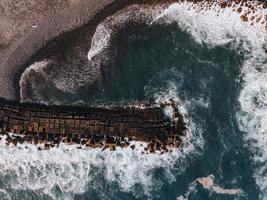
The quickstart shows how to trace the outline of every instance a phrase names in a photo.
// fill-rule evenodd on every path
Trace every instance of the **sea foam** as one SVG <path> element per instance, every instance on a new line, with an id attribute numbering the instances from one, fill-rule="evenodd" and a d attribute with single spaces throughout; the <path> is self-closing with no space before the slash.
<path id="1" fill-rule="evenodd" d="M 174 149 L 172 153 L 168 153 L 163 155 L 155 154 L 142 154 L 143 143 L 139 142 L 133 142 L 136 146 L 135 150 L 128 148 L 118 148 L 114 151 L 97 149 L 77 149 L 78 145 L 69 145 L 61 144 L 59 148 L 53 148 L 49 150 L 39 151 L 37 146 L 27 143 L 14 147 L 5 145 L 5 138 L 2 136 L 0 146 L 0 154 L 1 158 L 0 163 L 0 172 L 3 177 L 12 174 L 11 180 L 6 181 L 6 189 L 10 189 L 23 190 L 40 191 L 44 194 L 56 199 L 72 199 L 74 194 L 84 193 L 89 185 L 97 178 L 94 172 L 98 176 L 102 176 L 106 181 L 110 183 L 114 182 L 118 183 L 121 190 L 127 192 L 131 192 L 135 184 L 140 184 L 144 190 L 145 194 L 148 195 L 153 186 L 152 175 L 148 171 L 158 168 L 163 168 L 170 182 L 175 180 L 171 170 L 177 162 L 178 157 L 180 160 L 186 159 L 186 151 L 190 153 L 190 149 L 185 148 L 183 152 Z M 55 192 L 55 187 L 59 188 L 61 193 Z M 12 193 L 7 195 L 12 197 Z"/>
<path id="2" fill-rule="evenodd" d="M 232 44 L 233 50 L 242 46 L 242 51 L 246 51 L 246 57 L 242 67 L 243 83 L 239 98 L 240 110 L 236 111 L 240 129 L 244 132 L 244 142 L 247 142 L 254 154 L 255 167 L 255 178 L 262 191 L 262 197 L 267 199 L 267 177 L 264 173 L 267 169 L 266 165 L 267 157 L 266 147 L 267 143 L 267 128 L 265 124 L 267 120 L 266 87 L 267 83 L 266 62 L 266 54 L 264 50 L 266 34 L 264 29 L 266 12 L 257 1 L 251 1 L 255 9 L 255 15 L 262 16 L 259 22 L 255 21 L 258 17 L 252 22 L 243 22 L 239 17 L 249 9 L 242 5 L 241 13 L 233 12 L 234 5 L 222 9 L 218 3 L 208 3 L 202 2 L 200 6 L 186 1 L 173 4 L 165 9 L 149 8 L 149 12 L 139 12 L 138 7 L 134 16 L 151 15 L 144 23 L 151 24 L 157 23 L 162 24 L 175 22 L 185 31 L 191 34 L 197 42 L 206 44 L 210 47 Z M 135 184 L 141 184 L 148 195 L 153 184 L 152 177 L 149 171 L 155 168 L 164 168 L 172 181 L 174 176 L 172 170 L 175 165 L 181 161 L 185 161 L 187 156 L 195 152 L 195 147 L 191 145 L 184 146 L 182 153 L 179 149 L 171 154 L 160 155 L 154 154 L 144 155 L 140 152 L 127 149 L 119 149 L 114 152 L 106 151 L 102 152 L 98 149 L 80 150 L 73 146 L 63 145 L 59 148 L 52 149 L 48 151 L 37 151 L 37 148 L 29 144 L 27 149 L 8 147 L 1 143 L 1 151 L 0 170 L 2 174 L 12 173 L 16 174 L 9 183 L 14 188 L 21 189 L 38 190 L 55 198 L 53 187 L 59 186 L 65 198 L 71 198 L 71 194 L 84 192 L 88 184 L 93 180 L 92 171 L 95 166 L 104 168 L 105 179 L 111 182 L 117 181 L 122 191 L 131 191 Z M 131 8 L 127 8 L 128 17 L 124 17 L 123 10 L 117 13 L 114 20 L 107 20 L 105 26 L 100 24 L 92 41 L 91 48 L 88 53 L 88 59 L 93 60 L 106 49 L 110 43 L 111 38 L 109 27 L 114 27 L 111 22 L 124 24 L 129 22 Z M 158 95 L 158 99 L 173 97 L 179 102 L 179 95 L 175 91 L 175 87 L 171 86 Z M 202 130 L 190 122 L 192 136 L 203 145 L 200 134 L 192 134 Z M 190 103 L 182 102 L 181 109 L 185 109 Z M 100 40 L 96 39 L 101 37 L 106 36 Z M 202 7 L 207 9 L 198 9 Z"/>
<path id="3" fill-rule="evenodd" d="M 267 168 L 266 164 L 267 160 L 267 126 L 265 125 L 267 120 L 267 93 L 266 49 L 266 23 L 267 10 L 262 7 L 257 1 L 250 1 L 250 3 L 255 9 L 254 13 L 247 7 L 240 2 L 240 4 L 233 4 L 229 7 L 222 9 L 219 3 L 202 2 L 198 5 L 185 1 L 182 3 L 177 3 L 173 4 L 155 19 L 154 23 L 171 23 L 175 22 L 185 31 L 191 34 L 195 40 L 201 44 L 204 43 L 211 47 L 229 44 L 235 50 L 240 50 L 245 53 L 245 59 L 241 68 L 243 79 L 243 83 L 239 98 L 240 106 L 240 110 L 237 110 L 237 118 L 239 123 L 239 127 L 244 133 L 244 140 L 250 149 L 254 157 L 255 179 L 261 190 L 263 199 L 267 199 L 267 177 L 265 172 Z M 245 22 L 241 20 L 241 16 L 249 11 L 248 17 L 249 22 Z M 234 12 L 240 8 L 238 12 Z"/>

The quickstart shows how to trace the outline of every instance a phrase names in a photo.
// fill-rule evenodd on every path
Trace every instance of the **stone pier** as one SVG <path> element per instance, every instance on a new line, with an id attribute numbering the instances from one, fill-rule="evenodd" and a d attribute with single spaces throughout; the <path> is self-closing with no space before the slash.
<path id="1" fill-rule="evenodd" d="M 61 106 L 47 106 L 39 104 L 23 104 L 1 99 L 0 102 L 0 130 L 2 135 L 7 135 L 7 143 L 12 143 L 16 145 L 25 141 L 36 144 L 40 143 L 44 143 L 46 149 L 59 145 L 60 142 L 78 144 L 90 147 L 99 147 L 115 149 L 116 146 L 127 147 L 132 140 L 145 142 L 149 145 L 145 149 L 145 151 L 154 152 L 157 150 L 162 151 L 167 151 L 167 146 L 175 147 L 179 147 L 180 143 L 180 137 L 185 135 L 187 130 L 182 115 L 175 106 L 174 102 L 163 104 L 159 107 L 148 105 L 142 108 L 134 107 L 125 107 L 121 108 L 117 107 L 105 108 L 81 107 Z M 163 111 L 165 106 L 173 106 L 173 120 L 165 116 Z"/>

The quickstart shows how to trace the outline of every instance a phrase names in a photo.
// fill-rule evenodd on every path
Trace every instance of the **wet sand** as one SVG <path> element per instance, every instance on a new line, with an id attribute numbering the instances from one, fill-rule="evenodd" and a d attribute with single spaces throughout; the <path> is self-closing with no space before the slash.
<path id="1" fill-rule="evenodd" d="M 2 33 L 9 37 L 10 43 L 7 41 L 0 51 L 1 55 L 0 66 L 1 73 L 0 74 L 0 96 L 9 99 L 14 99 L 15 95 L 14 84 L 13 85 L 14 76 L 20 65 L 24 63 L 39 49 L 50 40 L 65 32 L 73 30 L 91 21 L 98 14 L 102 14 L 103 10 L 109 6 L 111 6 L 114 0 L 101 0 L 101 4 L 96 0 L 91 0 L 87 1 L 82 0 L 73 2 L 73 6 L 59 6 L 51 10 L 46 11 L 52 14 L 42 19 L 42 13 L 36 19 L 35 25 L 32 23 L 35 19 L 25 19 L 26 21 L 22 24 L 15 27 L 7 33 Z M 30 9 L 27 14 L 30 15 L 31 11 Z M 12 18 L 13 14 L 10 14 L 10 18 Z"/>
<path id="2" fill-rule="evenodd" d="M 98 23 L 106 17 L 127 6 L 128 5 L 136 3 L 155 3 L 161 0 L 156 0 L 152 1 L 148 0 L 132 0 L 134 1 L 125 0 L 64 0 L 59 3 L 52 3 L 58 1 L 42 1 L 24 0 L 20 1 L 14 0 L 11 4 L 8 0 L 3 0 L 0 4 L 0 12 L 2 9 L 0 24 L 0 75 L 0 97 L 3 97 L 7 99 L 18 100 L 18 94 L 16 89 L 17 75 L 22 73 L 21 71 L 26 70 L 21 68 L 33 55 L 50 41 L 65 33 L 71 32 L 83 26 L 85 26 L 92 31 L 92 35 Z"/>
<path id="3" fill-rule="evenodd" d="M 0 3 L 0 83 L 0 97 L 15 100 L 19 100 L 19 80 L 22 73 L 25 69 L 25 64 L 29 59 L 33 57 L 35 53 L 43 47 L 49 42 L 55 38 L 59 38 L 68 33 L 74 35 L 78 28 L 86 27 L 88 36 L 87 47 L 90 48 L 90 41 L 98 24 L 108 16 L 125 7 L 128 5 L 136 3 L 154 3 L 172 1 L 170 0 L 131 0 L 100 0 L 71 0 L 53 1 L 47 0 L 43 1 L 39 0 L 35 1 L 31 0 L 14 0 L 11 2 L 7 0 L 2 0 Z M 247 19 L 243 17 L 242 20 Z M 263 8 L 265 5 L 263 2 Z"/>

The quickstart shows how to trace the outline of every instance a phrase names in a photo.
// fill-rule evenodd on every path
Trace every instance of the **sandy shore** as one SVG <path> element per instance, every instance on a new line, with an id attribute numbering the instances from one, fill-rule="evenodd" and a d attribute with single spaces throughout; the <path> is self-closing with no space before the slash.
<path id="1" fill-rule="evenodd" d="M 15 99 L 15 89 L 14 82 L 15 76 L 21 65 L 23 65 L 32 55 L 49 41 L 65 32 L 71 31 L 86 24 L 93 29 L 104 17 L 109 15 L 129 4 L 133 3 L 135 1 L 121 0 L 65 0 L 60 3 L 51 3 L 51 1 L 37 2 L 39 1 L 32 2 L 29 0 L 19 1 L 21 7 L 17 8 L 15 4 L 8 4 L 8 1 L 1 2 L 0 9 L 4 10 L 7 7 L 6 12 L 2 12 L 5 17 L 1 18 L 0 35 L 0 86 L 0 96 L 9 99 Z M 13 5 L 13 9 L 9 7 Z"/>
<path id="2" fill-rule="evenodd" d="M 103 19 L 128 5 L 136 3 L 152 3 L 172 1 L 173 0 L 86 0 L 63 0 L 59 1 L 53 0 L 2 0 L 0 3 L 0 83 L 0 96 L 9 99 L 18 100 L 19 79 L 22 73 L 26 68 L 22 66 L 39 50 L 49 42 L 55 38 L 60 38 L 64 33 L 73 32 L 81 27 L 86 27 L 89 40 L 90 41 L 97 26 Z M 263 7 L 267 6 L 264 2 Z M 88 41 L 88 50 L 90 45 Z"/>
<path id="3" fill-rule="evenodd" d="M 15 93 L 13 82 L 15 73 L 23 62 L 24 63 L 39 49 L 48 41 L 65 32 L 72 30 L 89 22 L 98 14 L 113 3 L 115 0 L 101 0 L 101 4 L 98 0 L 81 0 L 69 2 L 63 5 L 57 5 L 51 7 L 47 6 L 47 13 L 45 12 L 41 13 L 32 18 L 25 18 L 25 22 L 17 25 L 12 31 L 9 27 L 9 32 L 5 33 L 6 28 L 2 34 L 6 34 L 9 37 L 10 43 L 6 42 L 5 47 L 1 50 L 0 71 L 1 69 L 0 78 L 0 96 L 10 99 L 14 99 Z M 19 21 L 20 17 L 11 13 L 6 15 L 13 19 Z M 28 10 L 26 14 L 31 15 L 32 10 Z M 42 4 L 36 4 L 36 11 L 39 5 L 40 8 Z M 48 12 L 52 15 L 45 16 Z M 7 22 L 6 26 L 9 26 Z"/>

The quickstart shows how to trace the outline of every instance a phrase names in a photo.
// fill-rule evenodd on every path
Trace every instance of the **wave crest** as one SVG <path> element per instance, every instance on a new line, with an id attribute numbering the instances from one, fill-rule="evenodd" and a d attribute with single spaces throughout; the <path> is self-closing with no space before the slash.
<path id="1" fill-rule="evenodd" d="M 202 5 L 194 4 L 187 1 L 173 4 L 163 11 L 164 6 L 160 5 L 155 7 L 143 7 L 139 6 L 131 7 L 121 11 L 110 17 L 100 24 L 96 31 L 91 44 L 91 48 L 88 53 L 88 58 L 91 62 L 102 63 L 101 59 L 109 59 L 107 57 L 112 40 L 121 28 L 125 28 L 126 24 L 137 23 L 149 25 L 158 24 L 178 23 L 179 27 L 191 34 L 194 39 L 201 44 L 206 44 L 210 47 L 219 46 L 227 44 L 231 44 L 232 48 L 245 52 L 245 59 L 242 68 L 243 83 L 239 98 L 240 108 L 237 112 L 239 127 L 244 133 L 244 140 L 255 154 L 254 159 L 255 163 L 255 177 L 257 182 L 263 193 L 263 198 L 266 198 L 267 190 L 267 177 L 265 173 L 266 169 L 267 155 L 266 148 L 267 142 L 266 127 L 265 125 L 267 113 L 266 84 L 267 86 L 266 61 L 266 55 L 264 47 L 266 46 L 266 32 L 264 28 L 266 23 L 264 17 L 258 18 L 261 16 L 266 16 L 266 9 L 264 10 L 256 0 L 250 2 L 255 8 L 255 13 L 248 14 L 249 19 L 256 15 L 250 22 L 244 22 L 240 17 L 249 10 L 246 6 L 237 3 L 222 9 L 220 3 L 207 3 L 201 2 Z M 188 153 L 182 154 L 179 152 L 173 156 L 144 155 L 135 153 L 129 150 L 119 150 L 115 152 L 84 151 L 75 149 L 67 150 L 70 147 L 63 147 L 52 151 L 42 152 L 37 152 L 34 150 L 9 150 L 5 148 L 2 152 L 3 156 L 1 167 L 2 173 L 12 170 L 18 173 L 23 173 L 15 179 L 19 184 L 15 186 L 19 188 L 42 189 L 47 193 L 51 194 L 53 186 L 57 185 L 67 191 L 74 193 L 78 193 L 83 192 L 85 187 L 91 181 L 90 171 L 92 170 L 91 166 L 106 166 L 105 178 L 110 181 L 118 181 L 122 190 L 129 191 L 136 183 L 140 183 L 148 192 L 153 183 L 149 170 L 163 166 L 167 174 L 172 174 L 173 167 L 181 157 L 188 156 Z M 42 169 L 47 166 L 51 169 L 54 180 L 47 189 L 50 177 L 37 176 L 37 180 L 31 182 L 29 179 L 32 167 Z M 66 87 L 75 92 L 76 89 L 68 85 L 62 87 L 58 83 L 57 88 L 64 91 Z M 30 69 L 23 75 L 30 80 Z M 15 164 L 9 159 L 13 155 L 18 155 L 15 159 Z M 74 76 L 66 76 L 66 80 L 72 81 Z M 42 74 L 45 67 L 40 67 L 41 72 L 37 72 Z M 177 99 L 179 95 L 174 92 L 174 95 Z M 199 135 L 194 135 L 191 137 L 199 137 Z M 236 11 L 241 7 L 241 12 Z M 193 152 L 191 148 L 187 152 Z M 61 162 L 61 156 L 65 157 Z M 68 177 L 68 174 L 76 177 Z M 166 90 L 170 91 L 172 89 L 168 88 Z M 75 166 L 71 169 L 69 166 Z M 41 180 L 44 179 L 49 178 L 49 180 Z M 74 78 L 82 78 L 78 76 Z M 252 139 L 253 143 L 249 143 Z M 80 189 L 75 186 L 77 184 Z M 57 168 L 51 168 L 53 166 Z"/>

